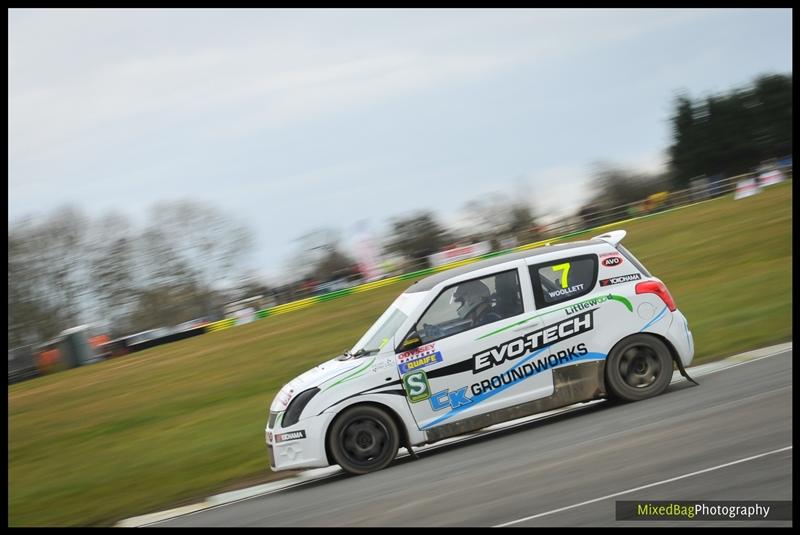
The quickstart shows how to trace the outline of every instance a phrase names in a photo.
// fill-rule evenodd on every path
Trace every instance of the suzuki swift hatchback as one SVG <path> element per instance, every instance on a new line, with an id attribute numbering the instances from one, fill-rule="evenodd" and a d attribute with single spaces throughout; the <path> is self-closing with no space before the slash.
<path id="1" fill-rule="evenodd" d="M 414 283 L 392 303 L 351 350 L 304 373 L 284 386 L 272 402 L 266 430 L 266 442 L 273 471 L 339 464 L 346 472 L 361 474 L 383 468 L 393 460 L 400 448 L 426 444 L 509 420 L 584 401 L 607 397 L 633 401 L 661 394 L 671 381 L 674 362 L 683 375 L 694 355 L 693 339 L 685 317 L 678 311 L 668 289 L 620 244 L 626 231 L 615 231 L 587 241 L 548 246 L 496 257 L 433 275 Z"/>

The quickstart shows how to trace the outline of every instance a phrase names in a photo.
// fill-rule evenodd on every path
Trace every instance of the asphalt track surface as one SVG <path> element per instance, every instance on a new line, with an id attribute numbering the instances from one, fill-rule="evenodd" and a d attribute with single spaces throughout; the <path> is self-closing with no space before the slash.
<path id="1" fill-rule="evenodd" d="M 790 351 L 713 373 L 698 379 L 700 387 L 681 380 L 657 398 L 626 404 L 599 402 L 574 411 L 422 453 L 418 459 L 401 458 L 382 471 L 358 477 L 341 474 L 270 494 L 160 522 L 156 526 L 517 526 L 692 526 L 789 526 L 791 522 L 759 521 L 737 522 L 660 521 L 656 522 L 615 521 L 615 500 L 792 500 L 792 355 Z"/>

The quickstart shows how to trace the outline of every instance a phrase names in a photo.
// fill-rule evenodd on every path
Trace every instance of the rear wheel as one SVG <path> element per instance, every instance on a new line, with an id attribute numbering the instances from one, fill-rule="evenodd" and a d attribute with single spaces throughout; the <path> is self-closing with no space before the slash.
<path id="1" fill-rule="evenodd" d="M 635 401 L 655 396 L 663 392 L 669 384 L 672 376 L 672 359 L 668 348 L 663 342 L 654 336 L 643 334 L 637 334 L 624 339 L 613 348 L 606 363 L 606 377 L 610 393 L 615 397 L 628 401 Z"/>
<path id="2" fill-rule="evenodd" d="M 399 433 L 395 422 L 384 410 L 371 406 L 357 406 L 346 410 L 334 421 L 329 437 L 330 452 L 335 461 L 347 472 L 354 474 L 363 474 L 382 469 L 392 462 L 399 449 Z"/>

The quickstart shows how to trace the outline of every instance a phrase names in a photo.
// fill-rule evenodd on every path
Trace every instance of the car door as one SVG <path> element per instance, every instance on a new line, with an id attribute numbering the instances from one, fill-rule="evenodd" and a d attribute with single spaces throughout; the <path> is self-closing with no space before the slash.
<path id="1" fill-rule="evenodd" d="M 607 355 L 603 352 L 598 352 L 593 341 L 598 332 L 596 328 L 599 317 L 598 310 L 605 301 L 616 297 L 594 291 L 598 276 L 598 258 L 596 254 L 579 254 L 531 264 L 529 269 L 537 310 L 544 323 L 544 332 L 548 334 L 548 365 L 550 369 L 570 365 L 589 360 L 601 360 Z"/>
<path id="2" fill-rule="evenodd" d="M 533 351 L 525 344 L 524 335 L 538 329 L 541 320 L 535 316 L 532 292 L 526 264 L 521 261 L 493 272 L 483 270 L 474 276 L 443 287 L 418 319 L 396 356 L 411 410 L 420 428 L 425 429 L 460 421 L 476 415 L 552 394 L 552 379 L 545 376 L 528 375 L 509 370 L 523 365 Z M 488 296 L 485 302 L 469 298 L 478 294 Z"/>

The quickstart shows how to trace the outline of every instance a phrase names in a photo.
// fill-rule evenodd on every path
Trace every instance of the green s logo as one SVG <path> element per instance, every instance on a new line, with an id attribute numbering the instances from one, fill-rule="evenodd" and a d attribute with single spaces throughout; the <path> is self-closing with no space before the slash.
<path id="1" fill-rule="evenodd" d="M 430 388 L 425 371 L 424 370 L 420 370 L 403 376 L 403 382 L 404 388 L 409 399 L 413 403 L 423 401 L 430 398 Z"/>

